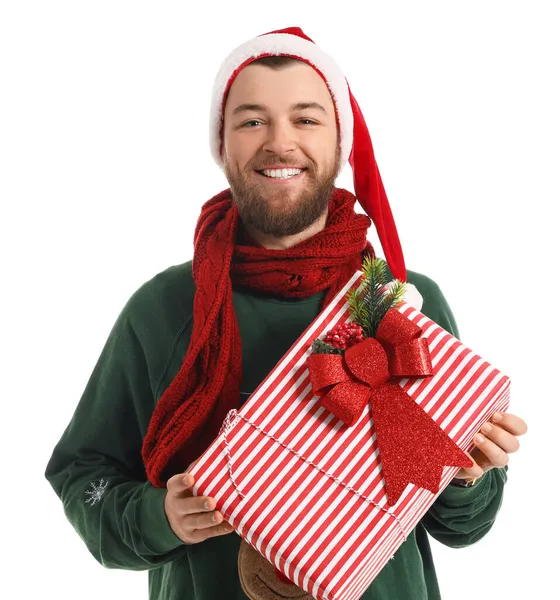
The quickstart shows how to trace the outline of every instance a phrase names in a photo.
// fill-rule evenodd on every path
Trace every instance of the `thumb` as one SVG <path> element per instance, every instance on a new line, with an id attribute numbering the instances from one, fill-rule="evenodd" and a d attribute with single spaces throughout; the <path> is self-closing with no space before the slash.
<path id="1" fill-rule="evenodd" d="M 199 457 L 189 465 L 186 470 L 185 473 L 189 473 L 191 470 L 197 463 L 200 459 L 202 457 Z"/>
<path id="2" fill-rule="evenodd" d="M 483 475 L 484 471 L 478 462 L 475 457 L 465 451 L 465 455 L 472 461 L 472 467 L 464 467 L 459 470 L 455 476 L 457 478 L 478 478 Z"/>

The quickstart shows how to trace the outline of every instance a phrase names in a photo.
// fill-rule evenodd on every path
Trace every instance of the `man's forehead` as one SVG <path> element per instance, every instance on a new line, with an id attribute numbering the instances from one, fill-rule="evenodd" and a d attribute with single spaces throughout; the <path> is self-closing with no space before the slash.
<path id="1" fill-rule="evenodd" d="M 250 64 L 241 70 L 231 85 L 226 102 L 227 111 L 233 116 L 250 110 L 264 112 L 270 109 L 271 105 L 277 106 L 281 104 L 283 108 L 291 111 L 306 110 L 315 110 L 325 114 L 331 114 L 333 109 L 333 101 L 330 91 L 322 78 L 312 67 L 302 62 L 294 62 L 280 69 L 273 69 L 264 65 Z"/>

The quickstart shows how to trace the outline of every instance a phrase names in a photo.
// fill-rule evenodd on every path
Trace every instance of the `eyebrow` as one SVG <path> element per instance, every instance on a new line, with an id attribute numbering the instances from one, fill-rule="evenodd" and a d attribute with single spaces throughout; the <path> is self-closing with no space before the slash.
<path id="1" fill-rule="evenodd" d="M 266 112 L 267 108 L 263 105 L 259 104 L 255 104 L 245 103 L 237 106 L 233 111 L 234 115 L 244 112 L 248 111 L 261 112 Z M 327 114 L 326 109 L 320 104 L 316 102 L 298 102 L 300 103 L 293 104 L 290 108 L 291 111 L 296 111 L 310 109 L 316 109 L 321 111 Z"/>

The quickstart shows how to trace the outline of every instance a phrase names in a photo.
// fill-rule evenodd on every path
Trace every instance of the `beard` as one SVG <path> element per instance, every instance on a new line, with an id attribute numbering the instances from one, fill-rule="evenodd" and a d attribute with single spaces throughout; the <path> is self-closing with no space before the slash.
<path id="1" fill-rule="evenodd" d="M 245 225 L 249 225 L 264 234 L 276 237 L 292 236 L 300 233 L 308 228 L 323 216 L 328 209 L 338 171 L 340 151 L 338 150 L 333 163 L 329 165 L 324 174 L 319 174 L 314 164 L 306 165 L 305 180 L 296 190 L 290 190 L 288 186 L 280 186 L 274 190 L 274 184 L 270 184 L 263 180 L 261 185 L 257 178 L 264 177 L 254 172 L 263 169 L 268 165 L 258 165 L 248 164 L 244 171 L 230 165 L 226 156 L 224 162 L 224 171 L 230 186 L 233 202 L 237 205 L 239 216 Z M 285 158 L 276 157 L 268 160 L 268 164 L 288 165 L 292 162 Z"/>

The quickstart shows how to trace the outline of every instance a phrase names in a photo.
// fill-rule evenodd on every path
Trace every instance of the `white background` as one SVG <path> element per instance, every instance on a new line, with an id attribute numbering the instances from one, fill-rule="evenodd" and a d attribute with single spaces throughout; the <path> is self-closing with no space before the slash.
<path id="1" fill-rule="evenodd" d="M 0 8 L 0 171 L 2 286 L 2 368 L 1 505 L 4 587 L 13 585 L 9 598 L 100 599 L 147 598 L 147 574 L 106 570 L 96 563 L 63 515 L 62 507 L 43 475 L 50 454 L 72 414 L 113 323 L 126 300 L 145 281 L 168 266 L 192 259 L 192 234 L 202 203 L 228 185 L 208 153 L 207 122 L 211 84 L 221 61 L 235 46 L 263 32 L 297 24 L 339 63 L 367 119 L 378 162 L 399 230 L 408 268 L 427 274 L 440 285 L 456 316 L 464 342 L 512 377 L 511 411 L 525 418 L 530 429 L 510 463 L 510 476 L 499 520 L 486 538 L 468 549 L 452 550 L 432 542 L 443 599 L 550 598 L 556 595 L 557 523 L 558 390 L 553 377 L 558 372 L 557 277 L 558 243 L 555 210 L 559 201 L 558 24 L 552 1 L 391 2 L 313 1 L 282 3 L 237 1 L 224 4 L 175 2 L 75 1 L 29 2 L 18 0 Z M 338 184 L 352 190 L 348 166 Z M 380 249 L 373 228 L 369 239 Z"/>

